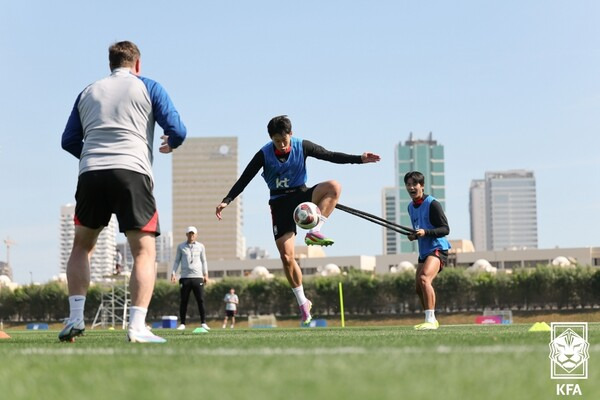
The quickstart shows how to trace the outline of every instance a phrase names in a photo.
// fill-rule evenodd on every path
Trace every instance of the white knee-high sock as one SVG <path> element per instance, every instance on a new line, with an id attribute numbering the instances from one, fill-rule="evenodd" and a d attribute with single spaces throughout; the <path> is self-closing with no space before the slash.
<path id="1" fill-rule="evenodd" d="M 435 310 L 431 309 L 429 310 L 425 310 L 425 321 L 428 322 L 433 323 L 436 321 L 435 314 Z"/>
<path id="2" fill-rule="evenodd" d="M 291 289 L 296 297 L 298 305 L 300 306 L 307 302 L 307 300 L 305 296 L 303 286 L 301 285 L 299 286 Z"/>
<path id="3" fill-rule="evenodd" d="M 80 320 L 84 320 L 84 311 L 86 296 L 80 295 L 69 296 L 70 313 L 69 320 L 71 321 Z"/>
<path id="4" fill-rule="evenodd" d="M 147 309 L 145 308 L 135 306 L 131 306 L 130 308 L 129 329 L 131 329 L 139 331 L 145 329 L 145 320 L 147 313 Z"/>
<path id="5" fill-rule="evenodd" d="M 327 219 L 325 216 L 321 215 L 318 223 L 315 227 L 309 230 L 309 233 L 315 232 L 319 232 L 323 225 L 327 220 Z"/>

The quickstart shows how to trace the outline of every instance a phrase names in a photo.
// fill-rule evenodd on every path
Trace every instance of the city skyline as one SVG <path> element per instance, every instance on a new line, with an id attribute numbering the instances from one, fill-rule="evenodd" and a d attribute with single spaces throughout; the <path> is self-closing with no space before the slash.
<path id="1" fill-rule="evenodd" d="M 595 18 L 600 12 L 600 2 L 548 2 L 547 1 L 484 3 L 478 1 L 409 3 L 386 0 L 370 4 L 331 2 L 280 3 L 268 0 L 237 5 L 184 1 L 169 6 L 162 13 L 161 25 L 131 23 L 131 15 L 139 14 L 139 4 L 107 0 L 100 9 L 93 3 L 62 2 L 57 4 L 36 0 L 7 3 L 0 16 L 0 49 L 9 63 L 2 63 L 0 77 L 7 101 L 0 145 L 0 239 L 11 238 L 10 259 L 15 282 L 45 281 L 58 273 L 58 206 L 74 201 L 78 161 L 60 148 L 60 137 L 78 93 L 90 83 L 108 75 L 107 47 L 116 40 L 133 40 L 142 52 L 142 74 L 161 83 L 168 91 L 192 137 L 238 136 L 240 171 L 269 138 L 265 127 L 272 116 L 286 114 L 291 118 L 295 135 L 336 151 L 358 154 L 369 150 L 382 156 L 381 163 L 366 165 L 336 165 L 312 159 L 308 161 L 309 184 L 336 178 L 343 186 L 340 203 L 377 215 L 382 215 L 381 189 L 394 185 L 394 145 L 412 132 L 419 138 L 431 132 L 445 150 L 446 212 L 450 226 L 450 239 L 470 238 L 469 189 L 471 180 L 482 177 L 485 171 L 521 169 L 535 172 L 538 203 L 538 248 L 599 246 L 600 240 L 593 230 L 600 222 L 596 199 L 600 197 L 599 171 L 600 87 L 600 52 L 596 51 L 600 28 Z M 382 228 L 336 210 L 323 230 L 337 242 L 326 250 L 327 255 L 378 254 L 382 248 Z M 259 247 L 277 255 L 271 232 L 266 186 L 257 176 L 244 191 L 244 234 L 247 247 Z M 171 155 L 158 154 L 160 131 L 157 127 L 154 149 L 155 192 L 162 230 L 172 230 Z M 577 203 L 580 219 L 566 211 L 576 195 L 589 200 Z M 6 260 L 6 246 L 0 246 L 0 260 Z"/>

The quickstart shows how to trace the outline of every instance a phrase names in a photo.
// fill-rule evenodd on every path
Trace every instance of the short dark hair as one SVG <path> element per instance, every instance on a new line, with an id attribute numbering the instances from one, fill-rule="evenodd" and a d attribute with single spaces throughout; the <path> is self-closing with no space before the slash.
<path id="1" fill-rule="evenodd" d="M 411 171 L 407 173 L 406 173 L 404 177 L 404 181 L 405 185 L 407 183 L 409 179 L 412 179 L 423 186 L 424 186 L 425 182 L 424 176 L 421 172 L 417 171 Z"/>
<path id="2" fill-rule="evenodd" d="M 133 43 L 129 41 L 122 41 L 112 44 L 109 48 L 109 57 L 110 69 L 113 70 L 120 67 L 133 67 L 135 63 L 140 57 L 140 52 L 137 46 Z"/>
<path id="3" fill-rule="evenodd" d="M 268 129 L 269 136 L 272 137 L 276 134 L 289 134 L 292 130 L 292 125 L 290 120 L 287 115 L 282 115 L 274 117 L 270 120 L 267 127 Z"/>

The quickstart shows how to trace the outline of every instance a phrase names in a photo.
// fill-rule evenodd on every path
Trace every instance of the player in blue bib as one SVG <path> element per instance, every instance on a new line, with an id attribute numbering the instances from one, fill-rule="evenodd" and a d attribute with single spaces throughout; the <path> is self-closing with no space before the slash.
<path id="1" fill-rule="evenodd" d="M 368 152 L 358 155 L 352 155 L 329 151 L 314 143 L 293 136 L 291 122 L 286 115 L 272 118 L 267 127 L 271 140 L 257 152 L 227 195 L 216 208 L 216 217 L 221 220 L 223 209 L 240 194 L 262 168 L 262 175 L 270 191 L 269 205 L 271 209 L 273 233 L 287 279 L 291 286 L 300 308 L 303 323 L 308 324 L 312 318 L 310 312 L 312 304 L 305 296 L 302 284 L 302 272 L 295 259 L 294 249 L 296 232 L 296 225 L 293 219 L 293 212 L 298 204 L 309 201 L 314 203 L 320 208 L 322 215 L 319 223 L 305 235 L 305 244 L 310 245 L 330 246 L 335 242 L 321 233 L 321 228 L 335 208 L 341 193 L 341 185 L 333 180 L 322 182 L 310 188 L 306 186 L 307 179 L 306 158 L 311 157 L 340 164 L 354 163 L 358 164 L 376 162 L 381 159 L 378 155 Z"/>
<path id="2" fill-rule="evenodd" d="M 408 211 L 415 233 L 408 236 L 409 241 L 418 240 L 419 250 L 419 256 L 416 277 L 416 291 L 419 297 L 425 313 L 425 322 L 414 326 L 418 330 L 431 330 L 438 329 L 439 323 L 435 317 L 435 293 L 432 282 L 447 262 L 450 245 L 446 237 L 449 233 L 449 227 L 447 219 L 440 203 L 432 196 L 424 194 L 424 175 L 417 171 L 411 171 L 406 174 L 404 178 L 405 187 L 412 200 L 408 207 Z"/>

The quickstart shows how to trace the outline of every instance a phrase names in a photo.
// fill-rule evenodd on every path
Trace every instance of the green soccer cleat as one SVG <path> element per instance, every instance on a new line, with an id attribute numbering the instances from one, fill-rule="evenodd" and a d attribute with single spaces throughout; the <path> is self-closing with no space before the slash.
<path id="1" fill-rule="evenodd" d="M 414 329 L 417 330 L 437 330 L 439 327 L 439 323 L 437 320 L 433 323 L 429 322 L 425 322 L 414 326 Z"/>
<path id="2" fill-rule="evenodd" d="M 421 324 L 415 325 L 415 330 L 420 331 L 430 331 L 435 330 L 440 327 L 440 323 L 436 321 L 434 322 L 424 322 Z"/>
<path id="3" fill-rule="evenodd" d="M 306 234 L 305 239 L 305 244 L 310 245 L 325 246 L 329 246 L 335 243 L 334 242 L 333 240 L 325 237 L 322 233 L 318 232 L 310 232 Z"/>

